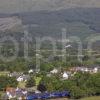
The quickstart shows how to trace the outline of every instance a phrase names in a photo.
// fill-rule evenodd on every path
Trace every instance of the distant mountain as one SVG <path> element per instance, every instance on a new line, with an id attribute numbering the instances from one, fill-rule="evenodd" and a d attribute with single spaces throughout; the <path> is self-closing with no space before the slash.
<path id="1" fill-rule="evenodd" d="M 90 7 L 100 8 L 100 0 L 0 0 L 0 12 L 2 13 L 6 12 L 7 13 L 18 12 L 33 11 L 48 10 L 54 10 L 65 9 L 70 8 L 81 7 L 85 8 L 84 7 L 92 8 Z"/>
<path id="2" fill-rule="evenodd" d="M 22 13 L 14 14 L 20 17 L 18 18 L 21 18 L 24 25 L 31 25 L 29 24 L 33 25 L 32 28 L 28 29 L 31 31 L 29 32 L 35 35 L 33 36 L 50 36 L 61 37 L 60 34 L 61 34 L 61 30 L 62 28 L 66 28 L 69 35 L 73 35 L 82 37 L 86 36 L 85 37 L 90 35 L 93 34 L 100 33 L 100 8 L 73 8 L 69 9 L 54 11 L 44 11 L 32 12 Z"/>
<path id="3" fill-rule="evenodd" d="M 85 37 L 90 36 L 92 34 L 100 33 L 100 8 L 71 8 L 69 9 L 65 9 L 50 11 L 36 11 L 28 12 L 24 12 L 9 14 L 0 14 L 0 17 L 5 19 L 6 20 L 5 18 L 9 18 L 9 17 L 13 18 L 13 16 L 17 16 L 18 21 L 21 22 L 22 22 L 23 25 L 29 25 L 28 29 L 29 33 L 31 33 L 33 37 L 48 36 L 52 36 L 57 38 L 61 37 L 61 29 L 66 27 L 68 35 L 72 35 L 82 37 L 82 38 Z M 9 21 L 9 23 L 11 23 L 14 21 Z M 10 27 L 10 24 L 9 25 Z"/>

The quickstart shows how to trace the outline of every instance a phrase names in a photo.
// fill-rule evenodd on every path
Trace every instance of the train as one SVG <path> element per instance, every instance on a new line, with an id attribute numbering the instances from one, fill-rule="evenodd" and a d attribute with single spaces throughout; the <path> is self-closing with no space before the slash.
<path id="1" fill-rule="evenodd" d="M 67 91 L 62 91 L 60 92 L 56 91 L 58 92 L 54 92 L 48 93 L 50 92 L 42 93 L 35 93 L 27 95 L 26 99 L 29 100 L 36 100 L 40 99 L 41 100 L 48 99 L 57 98 L 70 97 L 70 93 Z"/>

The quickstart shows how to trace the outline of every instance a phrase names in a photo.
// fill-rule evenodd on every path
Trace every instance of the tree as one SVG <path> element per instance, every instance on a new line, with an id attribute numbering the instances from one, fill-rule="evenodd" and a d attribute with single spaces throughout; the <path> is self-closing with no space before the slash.
<path id="1" fill-rule="evenodd" d="M 97 95 L 98 93 L 100 96 L 100 73 L 98 73 L 91 75 L 91 76 L 86 83 L 87 87 L 87 88 L 91 88 L 93 92 L 93 93 Z"/>
<path id="2" fill-rule="evenodd" d="M 85 73 L 79 72 L 76 74 L 75 75 L 73 78 L 73 79 L 77 85 L 78 86 L 82 87 L 82 85 L 83 87 L 88 79 L 89 79 L 90 75 L 89 73 Z"/>
<path id="3" fill-rule="evenodd" d="M 40 70 L 46 72 L 52 71 L 51 70 L 55 67 L 50 63 L 42 63 L 40 67 Z"/>
<path id="4" fill-rule="evenodd" d="M 36 84 L 35 79 L 32 77 L 27 81 L 26 86 L 27 87 L 29 88 L 35 86 Z"/>
<path id="5" fill-rule="evenodd" d="M 84 97 L 86 95 L 84 90 L 77 86 L 71 86 L 70 91 L 71 94 L 70 94 L 72 98 L 77 99 Z"/>
<path id="6" fill-rule="evenodd" d="M 37 88 L 37 90 L 39 90 L 41 92 L 45 92 L 47 89 L 45 85 L 41 83 L 40 83 Z"/>
<path id="7" fill-rule="evenodd" d="M 0 76 L 0 90 L 2 90 L 6 88 L 7 87 L 17 87 L 18 83 L 16 79 L 14 78 L 9 77 L 5 76 Z"/>

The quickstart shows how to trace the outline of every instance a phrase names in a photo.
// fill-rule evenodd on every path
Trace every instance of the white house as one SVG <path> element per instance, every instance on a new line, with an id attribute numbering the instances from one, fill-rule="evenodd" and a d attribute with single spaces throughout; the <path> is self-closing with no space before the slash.
<path id="1" fill-rule="evenodd" d="M 32 73 L 33 73 L 33 69 L 30 69 L 28 72 L 29 74 Z"/>
<path id="2" fill-rule="evenodd" d="M 22 76 L 18 77 L 17 80 L 18 82 L 22 82 L 24 80 Z"/>
<path id="3" fill-rule="evenodd" d="M 59 73 L 58 72 L 58 70 L 56 68 L 51 71 L 50 72 L 50 73 L 55 74 Z"/>
<path id="4" fill-rule="evenodd" d="M 64 71 L 63 75 L 63 79 L 68 79 L 69 77 L 69 76 L 66 71 L 65 73 Z"/>
<path id="5" fill-rule="evenodd" d="M 96 66 L 93 70 L 93 73 L 97 73 L 98 72 L 98 68 Z"/>
<path id="6" fill-rule="evenodd" d="M 88 68 L 85 68 L 84 70 L 85 72 L 89 72 Z"/>

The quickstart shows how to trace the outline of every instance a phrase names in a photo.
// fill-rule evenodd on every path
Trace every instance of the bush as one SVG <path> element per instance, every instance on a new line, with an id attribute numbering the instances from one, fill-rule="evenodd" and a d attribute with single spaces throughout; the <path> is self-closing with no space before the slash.
<path id="1" fill-rule="evenodd" d="M 40 83 L 37 88 L 37 90 L 41 91 L 39 92 L 43 92 L 47 91 L 47 90 L 45 85 Z"/>
<path id="2" fill-rule="evenodd" d="M 17 87 L 18 83 L 16 79 L 14 78 L 9 77 L 5 76 L 0 76 L 0 89 L 1 91 L 7 87 L 9 86 L 10 87 Z"/>
<path id="3" fill-rule="evenodd" d="M 32 77 L 27 81 L 26 86 L 28 88 L 30 88 L 36 85 L 35 79 Z"/>

